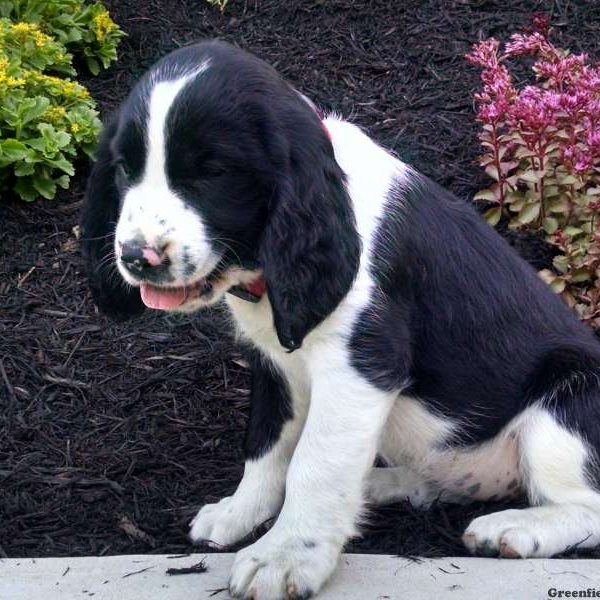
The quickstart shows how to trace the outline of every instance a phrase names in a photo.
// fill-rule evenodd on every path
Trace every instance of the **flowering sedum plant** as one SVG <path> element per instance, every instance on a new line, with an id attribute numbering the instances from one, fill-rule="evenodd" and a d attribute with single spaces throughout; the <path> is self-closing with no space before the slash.
<path id="1" fill-rule="evenodd" d="M 600 224 L 598 219 L 600 206 L 600 64 L 592 65 L 585 54 L 574 55 L 557 47 L 549 40 L 550 24 L 548 17 L 536 13 L 532 27 L 525 32 L 513 34 L 502 51 L 497 40 L 491 38 L 475 44 L 466 59 L 481 70 L 482 90 L 475 94 L 478 121 L 483 125 L 479 137 L 483 150 L 479 162 L 493 181 L 490 187 L 477 193 L 474 199 L 491 204 L 484 215 L 493 226 L 506 217 L 509 227 L 543 231 L 547 241 L 557 249 L 552 270 L 543 270 L 541 275 L 577 312 L 581 318 L 600 328 Z M 525 56 L 533 57 L 534 83 L 518 88 L 507 66 L 510 61 Z"/>
<path id="2" fill-rule="evenodd" d="M 0 187 L 13 190 L 24 200 L 31 201 L 41 197 L 52 199 L 58 187 L 67 188 L 74 171 L 73 162 L 81 151 L 91 155 L 101 126 L 94 103 L 86 88 L 70 78 L 77 74 L 72 64 L 73 57 L 67 48 L 79 53 L 86 59 L 89 69 L 95 74 L 116 59 L 116 47 L 123 34 L 100 3 L 88 5 L 83 0 L 0 0 Z"/>
<path id="3" fill-rule="evenodd" d="M 0 180 L 4 188 L 11 187 L 22 199 L 30 201 L 40 197 L 53 198 L 58 186 L 66 188 L 74 171 L 72 163 L 79 149 L 91 154 L 100 128 L 100 122 L 87 89 L 72 80 L 43 73 L 47 70 L 70 74 L 74 72 L 71 63 L 71 58 L 62 45 L 40 31 L 37 25 L 25 23 L 13 24 L 6 19 L 0 19 L 0 38 L 2 42 L 0 53 Z"/>
<path id="4" fill-rule="evenodd" d="M 4 0 L 0 0 L 0 16 L 15 21 L 36 24 L 43 33 L 50 35 L 73 53 L 83 55 L 89 70 L 95 75 L 99 73 L 101 67 L 106 68 L 117 59 L 117 47 L 125 33 L 114 23 L 105 7 L 99 2 L 89 5 L 83 0 Z"/>

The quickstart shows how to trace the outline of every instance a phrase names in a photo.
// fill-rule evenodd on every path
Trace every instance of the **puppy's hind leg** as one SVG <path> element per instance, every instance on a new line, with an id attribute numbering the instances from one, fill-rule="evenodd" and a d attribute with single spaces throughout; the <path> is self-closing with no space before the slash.
<path id="1" fill-rule="evenodd" d="M 519 510 L 507 510 L 480 517 L 471 522 L 462 539 L 471 552 L 486 555 L 498 554 L 505 557 L 548 557 L 577 548 L 591 548 L 600 544 L 600 494 L 595 486 L 591 473 L 593 469 L 595 449 L 589 440 L 590 436 L 581 422 L 575 418 L 572 404 L 576 399 L 559 410 L 551 410 L 541 407 L 530 407 L 524 415 L 518 438 L 521 477 L 533 507 Z M 589 428 L 598 428 L 600 401 L 596 400 L 591 408 Z"/>

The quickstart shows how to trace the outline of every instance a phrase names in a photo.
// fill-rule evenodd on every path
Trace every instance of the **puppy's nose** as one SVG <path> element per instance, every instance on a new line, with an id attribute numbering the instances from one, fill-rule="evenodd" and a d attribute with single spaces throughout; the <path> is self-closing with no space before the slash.
<path id="1" fill-rule="evenodd" d="M 164 259 L 164 251 L 154 247 L 148 246 L 143 246 L 138 243 L 133 242 L 126 242 L 120 245 L 120 260 L 128 270 L 138 274 L 158 266 L 162 264 Z"/>

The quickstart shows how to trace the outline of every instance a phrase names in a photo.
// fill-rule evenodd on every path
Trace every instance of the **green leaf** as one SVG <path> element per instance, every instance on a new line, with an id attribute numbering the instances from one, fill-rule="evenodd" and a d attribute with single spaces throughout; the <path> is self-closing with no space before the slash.
<path id="1" fill-rule="evenodd" d="M 559 177 L 559 180 L 560 184 L 565 185 L 571 185 L 579 183 L 579 179 L 576 177 L 572 175 L 567 175 Z"/>
<path id="2" fill-rule="evenodd" d="M 564 229 L 564 233 L 569 236 L 571 237 L 575 237 L 579 235 L 583 232 L 579 227 L 569 226 Z"/>
<path id="3" fill-rule="evenodd" d="M 510 190 L 505 196 L 505 200 L 508 202 L 512 203 L 520 201 L 525 199 L 525 196 L 523 192 L 515 190 Z"/>
<path id="4" fill-rule="evenodd" d="M 543 219 L 542 226 L 545 232 L 549 235 L 553 233 L 558 229 L 559 225 L 558 220 L 553 217 L 547 217 Z"/>
<path id="5" fill-rule="evenodd" d="M 574 283 L 580 283 L 591 279 L 591 275 L 587 270 L 583 269 L 579 269 L 574 271 L 571 275 L 571 281 Z"/>
<path id="6" fill-rule="evenodd" d="M 26 145 L 19 141 L 11 138 L 12 139 L 7 139 L 0 142 L 0 157 L 2 161 L 11 162 L 19 161 L 27 157 L 28 151 Z"/>
<path id="7" fill-rule="evenodd" d="M 49 199 L 53 199 L 56 193 L 56 184 L 50 179 L 36 173 L 32 178 L 32 182 L 33 186 L 38 193 L 45 198 Z"/>
<path id="8" fill-rule="evenodd" d="M 568 199 L 564 196 L 562 196 L 553 198 L 546 203 L 546 206 L 549 212 L 556 213 L 568 213 L 570 209 L 570 205 Z"/>
<path id="9" fill-rule="evenodd" d="M 50 104 L 49 98 L 37 96 L 37 97 L 29 99 L 25 102 L 23 104 L 20 114 L 21 124 L 24 125 L 29 122 L 40 117 L 46 111 Z"/>
<path id="10" fill-rule="evenodd" d="M 553 266 L 561 273 L 566 273 L 569 268 L 569 259 L 563 255 L 558 255 L 553 260 Z"/>
<path id="11" fill-rule="evenodd" d="M 14 172 L 15 176 L 20 177 L 31 175 L 35 172 L 35 167 L 34 163 L 30 162 L 19 162 L 14 168 Z"/>
<path id="12" fill-rule="evenodd" d="M 560 277 L 556 277 L 550 284 L 551 289 L 555 292 L 555 293 L 560 294 L 565 290 L 566 286 L 566 281 Z"/>
<path id="13" fill-rule="evenodd" d="M 39 197 L 39 195 L 33 186 L 30 177 L 18 179 L 15 185 L 14 190 L 23 200 L 30 202 L 37 200 Z"/>
<path id="14" fill-rule="evenodd" d="M 71 135 L 63 131 L 57 131 L 55 130 L 54 134 L 53 139 L 55 143 L 58 148 L 63 148 L 69 144 L 71 140 Z"/>
<path id="15" fill-rule="evenodd" d="M 483 214 L 484 217 L 489 224 L 493 226 L 496 226 L 500 220 L 502 215 L 502 206 L 497 206 L 489 209 Z"/>
<path id="16" fill-rule="evenodd" d="M 519 229 L 523 226 L 522 225 L 517 219 L 517 217 L 515 217 L 510 220 L 508 224 L 508 228 L 511 230 L 515 230 Z"/>
<path id="17" fill-rule="evenodd" d="M 495 157 L 490 155 L 485 155 L 480 158 L 479 162 L 480 166 L 485 167 L 495 162 Z"/>
<path id="18" fill-rule="evenodd" d="M 72 164 L 67 160 L 63 157 L 60 157 L 56 159 L 46 159 L 46 163 L 54 167 L 59 169 L 68 175 L 74 175 L 75 172 Z"/>
<path id="19" fill-rule="evenodd" d="M 539 216 L 540 210 L 540 206 L 539 202 L 533 202 L 525 205 L 521 210 L 517 216 L 518 222 L 522 224 L 528 224 L 535 220 Z"/>
<path id="20" fill-rule="evenodd" d="M 516 197 L 514 201 L 509 202 L 509 207 L 512 212 L 520 212 L 525 205 L 527 199 L 523 196 L 519 197 Z"/>
<path id="21" fill-rule="evenodd" d="M 519 162 L 517 161 L 505 161 L 500 163 L 501 171 L 505 175 L 509 172 L 516 168 L 519 164 Z"/>
<path id="22" fill-rule="evenodd" d="M 70 177 L 67 175 L 62 175 L 55 180 L 55 183 L 63 189 L 68 189 L 70 181 Z"/>
<path id="23" fill-rule="evenodd" d="M 490 189 L 486 189 L 481 191 L 476 194 L 475 195 L 473 199 L 476 201 L 489 201 L 493 202 L 496 201 L 496 197 L 495 193 L 491 190 Z"/>
<path id="24" fill-rule="evenodd" d="M 27 145 L 36 150 L 42 153 L 46 148 L 46 140 L 42 138 L 31 138 L 29 139 L 25 139 L 23 142 Z"/>
<path id="25" fill-rule="evenodd" d="M 498 169 L 495 165 L 489 165 L 485 168 L 485 172 L 496 181 L 500 180 Z"/>
<path id="26" fill-rule="evenodd" d="M 533 183 L 538 183 L 541 178 L 538 171 L 533 171 L 529 170 L 519 174 L 518 178 L 522 181 Z"/>
<path id="27" fill-rule="evenodd" d="M 98 75 L 100 72 L 100 63 L 95 59 L 88 56 L 87 58 L 86 56 L 86 63 L 89 70 L 93 75 Z"/>
<path id="28" fill-rule="evenodd" d="M 524 146 L 520 146 L 516 151 L 514 155 L 516 159 L 523 159 L 530 158 L 535 156 L 535 153 L 534 153 L 526 147 Z"/>

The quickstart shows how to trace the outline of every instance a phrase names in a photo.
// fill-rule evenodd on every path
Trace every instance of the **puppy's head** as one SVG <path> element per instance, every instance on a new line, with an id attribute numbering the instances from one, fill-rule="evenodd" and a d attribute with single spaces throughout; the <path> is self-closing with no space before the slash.
<path id="1" fill-rule="evenodd" d="M 264 276 L 279 339 L 284 348 L 299 348 L 305 335 L 334 309 L 347 292 L 358 269 L 359 241 L 343 175 L 334 158 L 332 145 L 313 107 L 265 63 L 224 43 L 208 42 L 177 50 L 156 64 L 132 91 L 101 139 L 96 164 L 89 180 L 82 216 L 83 244 L 92 291 L 101 310 L 121 318 L 139 312 L 145 307 L 175 311 L 192 311 L 217 301 L 233 286 L 247 285 Z"/>

